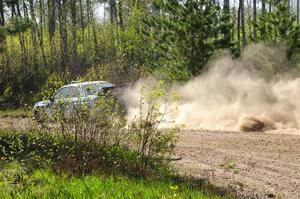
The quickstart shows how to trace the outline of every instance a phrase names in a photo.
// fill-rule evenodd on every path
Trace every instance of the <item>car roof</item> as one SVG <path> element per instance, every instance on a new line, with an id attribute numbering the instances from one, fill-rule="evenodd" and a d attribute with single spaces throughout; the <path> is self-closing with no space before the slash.
<path id="1" fill-rule="evenodd" d="M 79 87 L 89 85 L 95 84 L 99 84 L 100 86 L 104 88 L 111 87 L 115 87 L 115 85 L 110 83 L 106 81 L 85 81 L 83 82 L 73 82 L 70 84 L 64 86 L 61 88 L 70 87 Z"/>

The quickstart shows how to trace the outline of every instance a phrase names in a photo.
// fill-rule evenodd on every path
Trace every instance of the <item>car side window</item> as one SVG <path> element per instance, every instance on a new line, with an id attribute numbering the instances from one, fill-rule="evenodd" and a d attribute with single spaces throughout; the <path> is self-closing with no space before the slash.
<path id="1" fill-rule="evenodd" d="M 66 87 L 61 89 L 54 95 L 54 99 L 60 99 L 71 98 L 78 97 L 78 88 L 76 87 Z"/>
<path id="2" fill-rule="evenodd" d="M 98 95 L 98 88 L 97 84 L 90 84 L 92 85 L 87 85 L 83 86 L 83 89 L 86 96 L 94 95 Z"/>
<path id="3" fill-rule="evenodd" d="M 78 97 L 79 89 L 76 87 L 70 87 L 70 88 L 67 98 L 74 98 Z"/>
<path id="4" fill-rule="evenodd" d="M 53 98 L 56 99 L 61 99 L 66 98 L 68 90 L 70 89 L 68 88 L 63 88 L 61 89 L 55 94 Z"/>

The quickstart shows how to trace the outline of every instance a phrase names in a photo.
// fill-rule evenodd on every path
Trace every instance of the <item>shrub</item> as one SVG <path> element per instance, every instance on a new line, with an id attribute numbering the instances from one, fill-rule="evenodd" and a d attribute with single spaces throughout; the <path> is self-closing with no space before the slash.
<path id="1" fill-rule="evenodd" d="M 35 131 L 26 132 L 26 133 L 9 130 L 0 130 L 0 156 L 2 160 L 8 160 L 10 161 L 15 160 L 27 163 L 27 165 L 30 165 L 34 168 L 52 168 L 58 171 L 69 171 L 77 173 L 87 173 L 97 169 L 107 173 L 118 173 L 135 174 L 136 167 L 140 166 L 137 163 L 138 158 L 137 153 L 123 146 L 104 146 L 94 141 L 88 142 L 79 139 L 75 145 L 74 142 L 74 137 L 70 136 L 65 138 L 58 134 L 50 134 L 49 132 Z"/>
<path id="2" fill-rule="evenodd" d="M 141 156 L 141 160 L 146 168 L 148 163 L 148 159 L 155 159 L 158 163 L 164 160 L 166 155 L 171 155 L 174 151 L 175 146 L 177 139 L 177 135 L 179 132 L 179 128 L 175 126 L 176 127 L 170 127 L 167 129 L 161 129 L 159 128 L 167 112 L 169 112 L 171 108 L 173 102 L 178 99 L 178 95 L 175 93 L 168 93 L 166 85 L 163 81 L 159 81 L 157 84 L 156 83 L 147 95 L 145 92 L 144 87 L 142 87 L 141 92 L 141 96 L 139 108 L 139 113 L 129 126 L 129 130 L 132 135 L 134 145 Z"/>
<path id="3" fill-rule="evenodd" d="M 167 87 L 163 81 L 160 81 L 151 87 L 147 93 L 142 88 L 139 108 L 139 112 L 133 121 L 128 122 L 124 110 L 115 95 L 113 90 L 101 93 L 99 97 L 95 99 L 95 103 L 90 104 L 90 102 L 80 101 L 78 105 L 74 106 L 69 100 L 64 100 L 56 104 L 51 119 L 43 117 L 41 128 L 44 131 L 51 131 L 57 133 L 62 139 L 72 141 L 72 147 L 77 150 L 83 150 L 82 147 L 89 147 L 89 142 L 92 146 L 93 143 L 102 148 L 127 147 L 137 155 L 135 170 L 141 174 L 146 174 L 153 168 L 164 167 L 166 160 L 171 158 L 167 157 L 173 154 L 179 130 L 177 126 L 163 129 L 160 126 L 167 112 L 172 111 L 172 103 L 179 97 L 174 93 L 167 92 Z M 67 161 L 75 164 L 75 160 L 68 156 Z M 98 159 L 93 162 L 101 161 L 103 161 Z M 81 144 L 85 142 L 87 146 Z"/>

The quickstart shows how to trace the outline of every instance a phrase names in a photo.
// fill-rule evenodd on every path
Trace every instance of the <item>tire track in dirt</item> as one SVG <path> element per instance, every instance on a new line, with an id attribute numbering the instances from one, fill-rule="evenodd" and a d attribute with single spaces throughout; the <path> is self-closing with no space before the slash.
<path id="1" fill-rule="evenodd" d="M 218 186 L 225 187 L 234 191 L 243 198 L 266 198 L 270 197 L 293 198 L 300 198 L 300 136 L 287 134 L 274 133 L 259 133 L 255 132 L 251 133 L 235 132 L 209 131 L 200 130 L 198 131 L 183 131 L 181 138 L 176 149 L 177 155 L 183 158 L 174 164 L 175 168 L 182 173 L 189 174 L 202 178 L 206 178 Z"/>

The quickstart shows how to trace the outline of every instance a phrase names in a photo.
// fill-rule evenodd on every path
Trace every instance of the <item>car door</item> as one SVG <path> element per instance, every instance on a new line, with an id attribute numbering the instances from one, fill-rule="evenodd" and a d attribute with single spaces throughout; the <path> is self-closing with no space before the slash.
<path id="1" fill-rule="evenodd" d="M 56 110 L 63 111 L 65 115 L 66 114 L 69 115 L 73 112 L 74 108 L 78 103 L 79 97 L 79 91 L 78 87 L 74 86 L 67 86 L 69 87 L 64 87 L 59 90 L 53 97 L 53 109 Z"/>
<path id="2" fill-rule="evenodd" d="M 92 107 L 94 105 L 95 101 L 99 96 L 99 89 L 97 84 L 86 84 L 88 85 L 83 85 L 82 89 L 83 89 L 84 98 L 83 99 L 84 103 L 86 103 L 88 107 Z"/>

